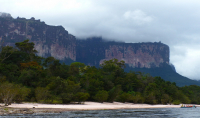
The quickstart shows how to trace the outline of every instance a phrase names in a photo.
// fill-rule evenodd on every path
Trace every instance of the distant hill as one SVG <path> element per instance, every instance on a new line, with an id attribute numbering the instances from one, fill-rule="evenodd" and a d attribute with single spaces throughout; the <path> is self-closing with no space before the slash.
<path id="1" fill-rule="evenodd" d="M 99 64 L 103 62 L 104 60 L 108 60 L 114 58 L 118 59 L 119 60 L 123 60 L 126 62 L 126 66 L 125 70 L 126 72 L 133 71 L 139 71 L 146 74 L 149 74 L 154 77 L 156 76 L 160 76 L 162 78 L 167 81 L 174 82 L 179 86 L 192 85 L 199 85 L 200 87 L 200 82 L 193 80 L 192 80 L 177 73 L 175 68 L 174 65 L 169 63 L 169 48 L 167 45 L 160 43 L 144 42 L 146 43 L 129 43 L 119 42 L 109 41 L 105 41 L 100 37 L 91 37 L 93 38 L 89 38 L 86 40 L 77 40 L 76 57 L 77 61 L 80 62 L 84 63 L 88 65 L 99 67 Z"/>
<path id="2" fill-rule="evenodd" d="M 28 19 L 17 17 L 19 18 L 13 19 L 9 13 L 0 13 L 0 41 L 4 41 L 6 45 L 14 46 L 15 43 L 24 41 L 25 39 L 29 39 L 30 41 L 35 43 L 35 48 L 38 52 L 38 56 L 47 57 L 52 56 L 64 63 L 69 64 L 76 61 L 79 62 L 84 63 L 87 65 L 99 67 L 100 64 L 105 60 L 109 60 L 115 58 L 119 60 L 124 60 L 127 65 L 126 71 L 132 70 L 133 71 L 139 71 L 149 73 L 153 76 L 160 76 L 167 81 L 176 82 L 178 86 L 190 85 L 194 84 L 198 86 L 200 82 L 194 81 L 182 76 L 175 72 L 175 68 L 170 64 L 169 59 L 169 53 L 170 51 L 169 46 L 160 42 L 129 43 L 109 41 L 106 41 L 100 37 L 92 37 L 87 39 L 81 40 L 82 39 L 77 40 L 75 36 L 72 35 L 61 26 L 50 26 L 39 20 L 35 20 L 35 18 Z"/>
<path id="3" fill-rule="evenodd" d="M 170 65 L 166 64 L 163 64 L 162 67 L 156 68 L 149 68 L 151 69 L 145 68 L 132 68 L 127 66 L 125 69 L 126 72 L 133 71 L 137 71 L 135 72 L 139 71 L 142 72 L 146 74 L 149 74 L 154 77 L 157 76 L 159 76 L 163 78 L 164 80 L 172 82 L 175 82 L 177 86 L 193 85 L 197 85 L 200 86 L 200 81 L 198 81 L 192 80 L 179 74 L 173 70 L 173 69 Z"/>

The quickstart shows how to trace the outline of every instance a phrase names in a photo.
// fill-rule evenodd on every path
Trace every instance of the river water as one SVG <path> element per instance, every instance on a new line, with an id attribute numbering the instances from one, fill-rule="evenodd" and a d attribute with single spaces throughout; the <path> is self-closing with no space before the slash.
<path id="1" fill-rule="evenodd" d="M 69 117 L 78 118 L 89 118 L 93 117 L 98 118 L 117 117 L 121 118 L 128 117 L 132 118 L 136 117 L 147 118 L 185 118 L 199 118 L 200 116 L 200 108 L 196 107 L 198 108 L 160 108 L 136 109 L 128 109 L 110 110 L 101 110 L 83 111 L 70 111 L 61 113 L 57 113 L 39 114 L 24 114 L 26 115 L 21 114 L 17 114 L 6 116 L 0 116 L 0 118 L 71 118 Z"/>

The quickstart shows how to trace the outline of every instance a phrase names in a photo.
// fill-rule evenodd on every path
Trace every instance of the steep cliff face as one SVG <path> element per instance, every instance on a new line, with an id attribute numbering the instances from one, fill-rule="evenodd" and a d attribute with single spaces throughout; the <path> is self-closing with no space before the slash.
<path id="1" fill-rule="evenodd" d="M 12 18 L 11 14 L 2 12 L 0 12 L 0 17 L 5 17 L 3 18 L 8 17 Z"/>
<path id="2" fill-rule="evenodd" d="M 109 60 L 115 58 L 119 60 L 124 60 L 126 64 L 127 64 L 131 67 L 138 68 L 150 68 L 159 67 L 164 63 L 170 64 L 169 63 L 169 48 L 167 45 L 160 43 L 137 43 L 109 42 L 105 42 L 100 38 L 89 38 L 91 39 L 83 40 L 77 40 L 77 61 L 79 61 L 88 64 L 88 65 L 97 66 L 103 62 L 105 60 Z"/>
<path id="3" fill-rule="evenodd" d="M 169 63 L 169 47 L 163 44 L 159 43 L 142 43 L 128 44 L 124 43 L 126 44 L 116 44 L 110 45 L 108 49 L 105 50 L 105 59 L 101 60 L 100 62 L 101 64 L 103 60 L 111 60 L 109 59 L 115 58 L 119 60 L 124 60 L 126 64 L 127 64 L 131 67 L 147 68 L 158 67 L 163 63 Z"/>
<path id="4" fill-rule="evenodd" d="M 126 64 L 130 67 L 139 68 L 150 68 L 159 67 L 163 63 L 169 64 L 169 48 L 167 45 L 160 43 L 135 43 L 113 42 L 106 42 L 101 39 L 103 38 L 96 37 L 90 38 L 86 40 L 77 40 L 74 36 L 69 34 L 62 26 L 51 26 L 47 25 L 39 20 L 35 20 L 35 18 L 28 19 L 22 18 L 13 19 L 9 14 L 2 13 L 0 17 L 0 40 L 5 40 L 6 45 L 10 45 L 14 46 L 15 42 L 20 42 L 28 38 L 30 41 L 35 43 L 35 48 L 38 52 L 38 56 L 47 57 L 52 56 L 64 62 L 68 60 L 76 61 L 84 63 L 87 65 L 96 66 L 98 67 L 104 60 L 109 60 L 115 58 L 119 60 L 124 60 Z"/>
<path id="5" fill-rule="evenodd" d="M 167 81 L 176 82 L 178 86 L 191 85 L 200 85 L 194 81 L 193 81 L 176 73 L 173 65 L 169 64 L 169 48 L 167 45 L 160 43 L 127 43 L 121 42 L 103 41 L 102 38 L 96 37 L 90 38 L 86 40 L 77 40 L 74 36 L 70 34 L 61 26 L 51 26 L 47 25 L 39 20 L 35 20 L 34 18 L 29 19 L 21 18 L 13 19 L 10 14 L 0 12 L 0 41 L 4 41 L 5 45 L 9 45 L 14 46 L 16 42 L 21 42 L 27 39 L 35 43 L 35 48 L 38 52 L 38 56 L 47 57 L 52 56 L 67 64 L 69 64 L 74 61 L 84 63 L 87 65 L 94 66 L 98 67 L 104 60 L 109 60 L 115 58 L 119 60 L 124 60 L 128 66 L 124 70 L 128 72 L 130 71 L 138 71 L 148 73 L 153 76 L 160 76 Z"/>
<path id="6" fill-rule="evenodd" d="M 35 48 L 38 52 L 38 55 L 44 57 L 52 56 L 60 60 L 70 59 L 74 61 L 76 60 L 76 41 L 75 37 L 67 32 L 62 26 L 51 26 L 47 25 L 39 20 L 35 20 L 34 18 L 29 19 L 21 18 L 14 19 L 11 17 L 0 17 L 0 40 L 4 40 L 6 44 L 7 45 L 11 45 L 13 46 L 16 42 L 20 42 L 26 39 L 29 39 L 30 41 L 35 43 Z"/>

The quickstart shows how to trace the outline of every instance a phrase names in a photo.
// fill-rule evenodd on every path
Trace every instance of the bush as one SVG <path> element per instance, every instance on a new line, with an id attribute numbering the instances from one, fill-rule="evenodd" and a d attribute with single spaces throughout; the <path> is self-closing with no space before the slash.
<path id="1" fill-rule="evenodd" d="M 46 102 L 46 101 L 49 96 L 49 90 L 46 88 L 41 87 L 37 87 L 35 90 L 35 95 L 37 102 Z"/>
<path id="2" fill-rule="evenodd" d="M 98 101 L 99 102 L 103 102 L 107 100 L 108 96 L 108 92 L 104 90 L 100 91 L 98 91 L 96 95 L 95 94 L 94 99 Z"/>
<path id="3" fill-rule="evenodd" d="M 5 83 L 1 83 L 0 86 L 0 99 L 2 99 L 2 100 L 5 104 L 5 106 L 7 106 L 11 104 L 14 100 L 17 102 L 22 102 L 30 92 L 30 89 L 27 88 L 19 85 L 7 82 L 3 82 Z"/>
<path id="4" fill-rule="evenodd" d="M 132 99 L 134 103 L 144 103 L 144 99 L 141 94 L 142 93 L 137 92 L 135 96 L 133 96 L 133 99 Z"/>
<path id="5" fill-rule="evenodd" d="M 75 94 L 74 99 L 74 100 L 78 102 L 79 103 L 84 102 L 91 96 L 87 93 L 79 92 Z"/>
<path id="6" fill-rule="evenodd" d="M 133 100 L 133 95 L 132 95 L 128 93 L 123 92 L 125 93 L 123 93 L 120 95 L 119 96 L 117 99 L 117 101 L 124 102 L 134 101 Z"/>
<path id="7" fill-rule="evenodd" d="M 145 103 L 152 104 L 157 104 L 157 101 L 155 96 L 153 92 L 151 93 L 146 96 L 145 97 Z"/>
<path id="8" fill-rule="evenodd" d="M 175 105 L 179 105 L 181 102 L 178 100 L 174 100 L 173 103 Z"/>

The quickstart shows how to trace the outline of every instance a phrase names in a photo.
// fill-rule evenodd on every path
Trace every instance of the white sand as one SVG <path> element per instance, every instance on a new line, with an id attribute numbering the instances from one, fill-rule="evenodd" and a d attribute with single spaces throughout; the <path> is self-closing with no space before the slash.
<path id="1" fill-rule="evenodd" d="M 86 102 L 83 104 L 44 104 L 34 103 L 30 103 L 16 104 L 14 103 L 8 106 L 8 107 L 15 108 L 33 108 L 33 107 L 37 109 L 38 108 L 53 108 L 57 109 L 58 108 L 72 110 L 94 110 L 111 109 L 123 109 L 140 108 L 178 108 L 181 106 L 179 105 L 157 105 L 141 104 L 125 103 L 121 103 L 117 102 L 111 103 L 103 102 L 105 103 L 90 102 Z"/>

